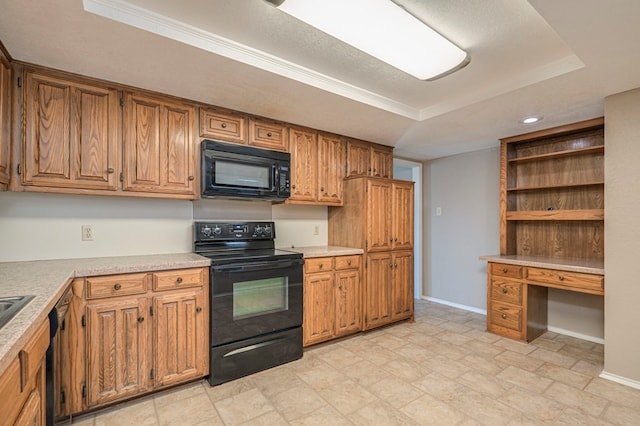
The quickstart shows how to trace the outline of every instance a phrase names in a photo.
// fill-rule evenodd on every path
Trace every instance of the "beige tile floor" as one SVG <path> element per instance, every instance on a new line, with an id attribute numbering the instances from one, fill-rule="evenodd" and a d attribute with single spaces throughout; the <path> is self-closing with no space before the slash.
<path id="1" fill-rule="evenodd" d="M 72 420 L 73 425 L 329 425 L 515 425 L 538 424 L 573 425 L 640 425 L 640 391 L 599 378 L 603 365 L 603 346 L 550 332 L 528 345 L 485 333 L 485 316 L 425 301 L 416 301 L 416 323 L 405 322 L 307 350 L 301 360 L 215 387 L 203 381 Z"/>

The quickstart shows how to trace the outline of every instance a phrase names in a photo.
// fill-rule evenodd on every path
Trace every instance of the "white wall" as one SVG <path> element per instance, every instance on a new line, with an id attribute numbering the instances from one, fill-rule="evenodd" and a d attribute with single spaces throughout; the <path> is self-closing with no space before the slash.
<path id="1" fill-rule="evenodd" d="M 192 252 L 192 203 L 188 201 L 151 199 L 6 192 L 0 194 L 0 262 L 10 261 L 151 254 Z M 81 241 L 81 225 L 94 225 L 95 241 Z"/>
<path id="2" fill-rule="evenodd" d="M 426 296 L 470 308 L 486 311 L 486 262 L 477 260 L 479 255 L 499 254 L 499 147 L 429 161 L 425 165 L 425 198 L 424 205 L 429 207 L 425 212 L 429 242 L 424 259 L 426 283 L 424 290 Z M 604 339 L 604 302 L 602 297 L 550 289 L 548 307 L 548 326 L 550 330 L 596 341 Z M 442 208 L 442 216 L 436 216 L 436 207 Z"/>
<path id="3" fill-rule="evenodd" d="M 634 381 L 633 385 L 640 387 L 640 340 L 637 327 L 640 323 L 640 260 L 640 228 L 638 220 L 640 216 L 640 170 L 638 166 L 640 155 L 640 88 L 605 98 L 605 138 L 606 144 L 605 167 L 605 272 L 605 333 L 606 337 L 605 354 L 605 371 L 609 378 L 620 377 Z"/>
<path id="4" fill-rule="evenodd" d="M 285 248 L 295 246 L 315 246 L 328 244 L 328 208 L 324 206 L 313 206 L 278 204 L 274 204 L 272 208 L 272 217 L 275 223 L 277 233 L 275 242 L 277 247 Z"/>

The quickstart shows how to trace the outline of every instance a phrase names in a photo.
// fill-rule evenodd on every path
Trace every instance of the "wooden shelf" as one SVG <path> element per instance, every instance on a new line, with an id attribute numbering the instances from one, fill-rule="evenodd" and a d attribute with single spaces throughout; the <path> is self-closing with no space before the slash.
<path id="1" fill-rule="evenodd" d="M 506 220 L 509 221 L 542 220 L 583 220 L 589 221 L 604 220 L 604 209 L 594 209 L 590 210 L 554 210 L 532 211 L 506 211 Z"/>
<path id="2" fill-rule="evenodd" d="M 509 159 L 508 160 L 509 163 L 517 163 L 522 162 L 542 160 L 554 158 L 568 157 L 571 156 L 588 154 L 599 153 L 604 153 L 604 146 L 602 145 L 572 150 L 568 150 L 536 155 Z"/>
<path id="3" fill-rule="evenodd" d="M 534 186 L 522 187 L 506 188 L 507 192 L 516 192 L 533 191 L 553 189 L 579 188 L 582 187 L 595 186 L 604 185 L 604 181 L 600 181 L 598 182 L 583 183 L 573 184 L 562 184 L 550 185 Z"/>

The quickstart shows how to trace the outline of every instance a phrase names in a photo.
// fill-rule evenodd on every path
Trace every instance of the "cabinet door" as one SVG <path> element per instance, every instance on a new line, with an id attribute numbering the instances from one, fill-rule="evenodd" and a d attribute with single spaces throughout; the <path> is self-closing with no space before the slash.
<path id="1" fill-rule="evenodd" d="M 393 174 L 393 159 L 392 148 L 385 148 L 374 146 L 371 149 L 371 170 L 369 174 L 376 177 L 392 178 Z"/>
<path id="2" fill-rule="evenodd" d="M 360 275 L 360 270 L 349 270 L 335 273 L 336 289 L 336 326 L 335 335 L 339 336 L 359 331 L 362 329 L 362 309 Z"/>
<path id="3" fill-rule="evenodd" d="M 392 261 L 390 252 L 382 252 L 367 254 L 367 272 L 364 310 L 365 308 L 365 323 L 364 328 L 368 329 L 383 325 L 392 321 Z"/>
<path id="4" fill-rule="evenodd" d="M 392 252 L 393 272 L 392 278 L 393 286 L 393 309 L 392 316 L 393 320 L 411 317 L 414 311 L 413 278 L 413 255 L 411 251 Z"/>
<path id="5" fill-rule="evenodd" d="M 154 368 L 155 386 L 164 386 L 203 376 L 208 374 L 208 353 L 207 312 L 203 289 L 190 289 L 192 290 L 173 291 L 153 298 L 154 314 L 154 345 L 153 350 L 155 357 Z"/>
<path id="6" fill-rule="evenodd" d="M 367 176 L 370 174 L 371 167 L 370 163 L 371 159 L 370 152 L 370 145 L 366 143 L 349 140 L 347 143 L 347 170 L 346 177 Z"/>
<path id="7" fill-rule="evenodd" d="M 32 72 L 25 72 L 24 111 L 25 115 L 23 145 L 23 185 L 29 185 L 86 189 L 117 190 L 118 153 L 117 118 L 117 94 L 115 90 L 81 83 Z"/>
<path id="8" fill-rule="evenodd" d="M 12 104 L 11 91 L 11 75 L 12 77 L 11 65 L 0 48 L 0 189 L 4 189 L 8 183 L 10 175 L 9 166 L 10 168 L 11 127 L 11 108 Z"/>
<path id="9" fill-rule="evenodd" d="M 340 136 L 330 135 L 320 133 L 318 136 L 318 201 L 324 204 L 333 204 L 338 205 L 342 204 L 345 153 L 344 150 L 344 142 Z"/>
<path id="10" fill-rule="evenodd" d="M 303 321 L 303 343 L 305 346 L 330 339 L 334 334 L 334 308 L 335 304 L 334 295 L 334 277 L 332 272 L 322 273 L 306 274 L 304 282 Z"/>
<path id="11" fill-rule="evenodd" d="M 17 418 L 13 424 L 17 426 L 23 425 L 36 426 L 46 426 L 46 401 L 45 370 L 44 359 L 42 365 L 35 378 L 30 378 L 36 380 L 36 387 L 30 392 L 25 404 Z"/>
<path id="12" fill-rule="evenodd" d="M 392 244 L 391 231 L 391 223 L 392 213 L 390 204 L 391 200 L 391 184 L 385 181 L 379 180 L 368 180 L 367 185 L 368 198 L 367 201 L 367 251 L 374 251 L 389 250 Z"/>
<path id="13" fill-rule="evenodd" d="M 317 196 L 317 136 L 315 132 L 291 128 L 290 133 L 291 171 L 291 201 L 307 201 L 312 202 L 316 200 Z"/>
<path id="14" fill-rule="evenodd" d="M 183 198 L 196 198 L 195 172 L 196 166 L 196 152 L 194 138 L 195 108 L 189 105 L 155 98 L 138 94 L 126 93 L 124 104 L 124 163 L 123 190 L 168 194 Z"/>
<path id="15" fill-rule="evenodd" d="M 86 350 L 88 355 L 87 374 L 87 402 L 89 407 L 114 401 L 138 394 L 149 389 L 149 373 L 148 362 L 150 358 L 149 347 L 149 333 L 150 321 L 148 317 L 149 309 L 147 299 L 135 297 L 87 304 L 87 327 Z"/>
<path id="16" fill-rule="evenodd" d="M 284 124 L 268 120 L 252 118 L 249 121 L 249 128 L 250 128 L 248 144 L 254 146 L 266 149 L 288 152 L 289 148 L 287 128 Z"/>
<path id="17" fill-rule="evenodd" d="M 222 141 L 227 141 L 242 144 L 247 144 L 246 129 L 247 117 L 236 113 L 211 109 L 200 108 L 200 137 L 208 137 Z"/>
<path id="18" fill-rule="evenodd" d="M 392 249 L 409 249 L 413 248 L 414 212 L 413 183 L 406 183 L 394 182 L 392 185 L 392 210 L 392 232 L 393 240 Z"/>

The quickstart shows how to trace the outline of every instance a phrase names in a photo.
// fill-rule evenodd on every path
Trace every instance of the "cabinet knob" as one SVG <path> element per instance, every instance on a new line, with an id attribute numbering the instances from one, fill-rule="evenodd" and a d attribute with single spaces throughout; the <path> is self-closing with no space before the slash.
<path id="1" fill-rule="evenodd" d="M 390 242 L 393 242 L 393 238 L 390 238 Z"/>
<path id="2" fill-rule="evenodd" d="M 115 291 L 116 290 L 120 290 L 121 289 L 121 285 L 120 283 L 116 283 L 114 286 Z"/>
<path id="3" fill-rule="evenodd" d="M 339 285 L 339 289 L 342 289 L 342 285 Z"/>
<path id="4" fill-rule="evenodd" d="M 394 268 L 397 268 L 397 263 L 394 263 Z"/>
<path id="5" fill-rule="evenodd" d="M 137 320 L 140 324 L 141 323 L 144 321 L 144 317 L 141 316 L 137 318 Z"/>
<path id="6" fill-rule="evenodd" d="M 372 168 L 368 168 L 368 172 L 372 172 Z"/>
<path id="7" fill-rule="evenodd" d="M 221 122 L 221 128 L 223 128 L 223 129 L 227 127 L 227 124 L 223 122 L 222 124 Z"/>
<path id="8" fill-rule="evenodd" d="M 107 169 L 107 173 L 110 174 L 114 173 L 114 168 L 110 167 Z"/>
<path id="9" fill-rule="evenodd" d="M 267 137 L 272 137 L 272 133 L 270 132 L 268 132 L 267 135 Z"/>
<path id="10" fill-rule="evenodd" d="M 351 260 L 347 260 L 347 264 L 350 265 L 352 264 L 352 261 Z"/>
<path id="11" fill-rule="evenodd" d="M 188 178 L 189 181 L 193 181 L 195 178 L 194 176 L 190 175 Z"/>
<path id="12" fill-rule="evenodd" d="M 373 173 L 376 173 L 377 169 L 376 171 L 376 168 L 373 168 Z"/>
<path id="13" fill-rule="evenodd" d="M 394 238 L 394 242 L 397 242 L 398 239 L 396 238 L 398 237 Z"/>
<path id="14" fill-rule="evenodd" d="M 502 291 L 503 294 L 507 294 L 508 292 L 509 291 L 505 288 L 503 288 Z"/>
<path id="15" fill-rule="evenodd" d="M 319 268 L 322 269 L 323 268 L 323 264 L 321 264 L 323 263 L 319 264 Z"/>
<path id="16" fill-rule="evenodd" d="M 178 277 L 176 280 L 178 284 L 182 283 L 183 282 L 183 278 L 182 277 Z"/>
<path id="17" fill-rule="evenodd" d="M 390 268 L 393 268 L 393 263 L 390 263 Z"/>
<path id="18" fill-rule="evenodd" d="M 292 185 L 291 188 L 291 189 L 295 189 L 296 187 L 296 185 Z"/>
<path id="19" fill-rule="evenodd" d="M 508 316 L 504 313 L 501 315 L 502 319 L 506 319 L 507 317 Z"/>
<path id="20" fill-rule="evenodd" d="M 565 276 L 559 275 L 559 277 L 558 277 L 560 281 L 564 281 L 565 278 L 563 277 Z"/>
<path id="21" fill-rule="evenodd" d="M 502 272 L 505 273 L 509 272 L 508 271 L 508 269 L 506 268 L 502 268 Z"/>
<path id="22" fill-rule="evenodd" d="M 322 192 L 324 192 L 325 188 L 324 190 L 324 187 L 321 187 L 320 190 Z"/>
<path id="23" fill-rule="evenodd" d="M 201 307 L 197 307 L 196 309 L 196 313 L 200 313 L 202 310 L 202 308 Z"/>

